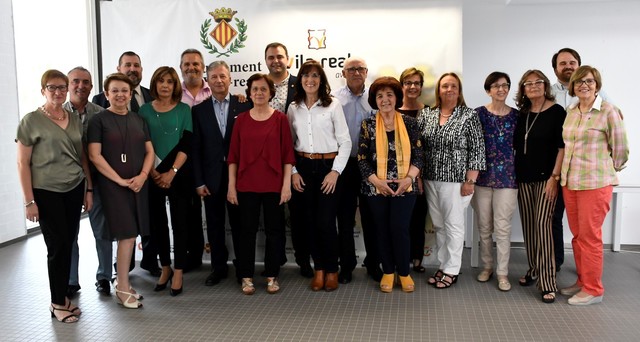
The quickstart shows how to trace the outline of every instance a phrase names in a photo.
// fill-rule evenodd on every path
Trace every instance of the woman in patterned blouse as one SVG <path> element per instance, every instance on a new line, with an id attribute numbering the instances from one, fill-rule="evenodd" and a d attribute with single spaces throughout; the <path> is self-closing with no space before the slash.
<path id="1" fill-rule="evenodd" d="M 491 99 L 489 104 L 476 108 L 482 126 L 485 144 L 486 156 L 486 170 L 479 173 L 473 197 L 471 203 L 477 219 L 480 236 L 480 254 L 484 269 L 477 276 L 478 282 L 486 282 L 492 277 L 494 264 L 492 236 L 495 232 L 497 265 L 496 270 L 498 282 L 498 288 L 503 291 L 508 291 L 512 288 L 507 276 L 510 253 L 511 221 L 517 202 L 517 185 L 515 179 L 513 144 L 513 136 L 519 111 L 508 106 L 505 101 L 509 93 L 511 80 L 508 75 L 502 72 L 493 72 L 485 79 L 484 88 Z"/>
<path id="2" fill-rule="evenodd" d="M 369 91 L 368 101 L 372 108 L 378 110 L 377 114 L 363 121 L 360 133 L 358 156 L 358 162 L 363 181 L 362 193 L 367 197 L 372 213 L 379 253 L 384 274 L 380 282 L 381 292 L 392 292 L 395 271 L 397 272 L 404 292 L 414 292 L 414 283 L 409 273 L 410 269 L 409 242 L 409 227 L 418 189 L 416 179 L 424 163 L 416 120 L 401 114 L 396 110 L 402 106 L 403 91 L 400 84 L 394 77 L 380 77 L 372 84 Z"/>
<path id="3" fill-rule="evenodd" d="M 485 169 L 485 149 L 480 122 L 476 113 L 473 109 L 466 107 L 462 92 L 462 87 L 459 77 L 454 73 L 446 73 L 439 78 L 436 87 L 436 105 L 432 108 L 426 108 L 419 114 L 418 123 L 423 140 L 426 157 L 425 168 L 423 174 L 430 213 L 436 233 L 437 256 L 440 266 L 434 275 L 428 279 L 428 283 L 440 289 L 449 287 L 456 282 L 460 269 L 465 230 L 464 212 L 469 203 L 474 192 L 474 187 L 479 171 Z"/>
<path id="4" fill-rule="evenodd" d="M 563 139 L 565 143 L 565 152 L 561 170 L 561 181 L 570 229 L 574 237 L 572 243 L 578 278 L 574 285 L 561 290 L 562 295 L 573 295 L 567 302 L 572 305 L 588 305 L 602 302 L 604 291 L 602 282 L 603 260 L 602 225 L 608 211 L 612 195 L 612 186 L 619 184 L 616 173 L 624 168 L 629 154 L 628 144 L 622 116 L 618 109 L 598 96 L 602 83 L 600 74 L 597 69 L 586 65 L 578 68 L 572 76 L 569 83 L 569 95 L 578 97 L 579 102 L 569 106 L 567 116 L 563 126 Z"/>

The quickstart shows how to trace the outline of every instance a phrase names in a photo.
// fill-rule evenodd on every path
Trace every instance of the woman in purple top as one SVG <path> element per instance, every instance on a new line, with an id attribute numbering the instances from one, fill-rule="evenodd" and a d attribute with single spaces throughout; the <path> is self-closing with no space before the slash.
<path id="1" fill-rule="evenodd" d="M 503 291 L 508 291 L 512 288 L 507 277 L 510 252 L 511 222 L 517 203 L 517 186 L 515 178 L 513 139 L 518 114 L 517 110 L 508 106 L 505 102 L 510 89 L 510 77 L 504 72 L 493 72 L 485 79 L 484 88 L 491 99 L 489 104 L 476 108 L 482 127 L 485 145 L 486 161 L 486 171 L 480 171 L 471 204 L 474 209 L 480 235 L 480 252 L 484 269 L 477 276 L 478 282 L 487 282 L 493 274 L 494 261 L 493 256 L 493 243 L 492 234 L 495 234 L 497 263 L 496 270 L 498 282 L 498 288 Z"/>

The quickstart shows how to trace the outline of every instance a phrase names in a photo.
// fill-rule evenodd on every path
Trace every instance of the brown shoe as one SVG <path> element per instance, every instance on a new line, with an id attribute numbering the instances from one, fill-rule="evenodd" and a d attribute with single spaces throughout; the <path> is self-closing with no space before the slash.
<path id="1" fill-rule="evenodd" d="M 332 273 L 327 273 L 326 276 L 325 286 L 324 287 L 327 292 L 335 291 L 338 287 L 338 274 L 339 273 L 336 272 Z"/>
<path id="2" fill-rule="evenodd" d="M 316 270 L 314 274 L 314 277 L 311 283 L 311 289 L 314 291 L 318 291 L 325 287 L 325 283 L 324 276 L 325 278 L 324 271 L 322 270 Z"/>

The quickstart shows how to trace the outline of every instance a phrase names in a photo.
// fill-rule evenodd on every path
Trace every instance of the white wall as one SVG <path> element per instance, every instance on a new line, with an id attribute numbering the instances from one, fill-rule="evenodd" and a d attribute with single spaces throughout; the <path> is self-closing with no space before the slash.
<path id="1" fill-rule="evenodd" d="M 625 115 L 625 122 L 630 143 L 631 157 L 627 168 L 620 173 L 621 184 L 640 185 L 640 163 L 634 157 L 640 149 L 640 138 L 632 133 L 640 126 L 640 116 L 636 114 L 637 99 L 637 57 L 640 52 L 640 1 L 613 1 L 593 2 L 577 1 L 561 3 L 523 4 L 531 1 L 509 1 L 485 0 L 465 0 L 463 7 L 463 54 L 464 94 L 468 105 L 475 107 L 488 103 L 489 99 L 482 86 L 487 75 L 496 70 L 507 72 L 515 85 L 527 69 L 541 69 L 554 84 L 556 80 L 551 64 L 551 57 L 559 48 L 572 47 L 580 53 L 583 64 L 592 65 L 601 71 L 605 90 Z M 640 194 L 627 194 L 624 203 L 622 244 L 640 244 L 640 232 L 633 223 L 640 222 Z M 604 242 L 611 243 L 611 222 L 609 217 L 605 223 L 603 234 Z M 518 217 L 513 232 L 514 241 L 523 241 Z M 565 224 L 565 242 L 570 242 L 571 234 Z M 511 98 L 516 95 L 512 86 Z"/>
<path id="2" fill-rule="evenodd" d="M 9 240 L 22 236 L 26 234 L 26 228 L 22 200 L 22 194 L 17 173 L 17 159 L 15 139 L 17 125 L 19 118 L 17 80 L 12 9 L 12 0 L 0 0 L 0 51 L 0 72 L 3 76 L 3 80 L 0 84 L 0 102 L 3 112 L 0 118 L 0 159 L 4 162 L 0 165 L 0 243 Z"/>

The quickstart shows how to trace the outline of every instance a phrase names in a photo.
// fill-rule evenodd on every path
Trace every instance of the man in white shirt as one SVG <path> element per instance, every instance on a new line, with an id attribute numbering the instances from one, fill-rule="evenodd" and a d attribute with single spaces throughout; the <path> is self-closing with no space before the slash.
<path id="1" fill-rule="evenodd" d="M 359 135 L 362 121 L 370 117 L 374 112 L 368 102 L 368 90 L 365 86 L 368 70 L 366 62 L 362 58 L 350 57 L 344 63 L 342 74 L 346 81 L 346 85 L 334 91 L 332 95 L 336 97 L 342 105 L 345 118 L 348 126 L 352 144 L 350 156 L 346 166 L 341 175 L 342 181 L 342 191 L 338 200 L 338 208 L 337 217 L 340 248 L 340 267 L 339 282 L 345 284 L 350 282 L 352 278 L 352 272 L 357 264 L 354 240 L 354 231 L 356 210 L 359 206 L 364 241 L 367 255 L 363 262 L 369 275 L 378 282 L 382 278 L 382 272 L 379 266 L 380 262 L 378 256 L 375 235 L 372 230 L 371 214 L 366 199 L 360 196 L 362 178 L 358 166 L 357 156 Z"/>

